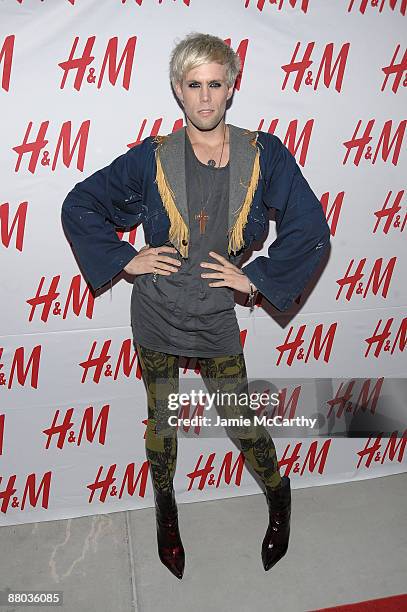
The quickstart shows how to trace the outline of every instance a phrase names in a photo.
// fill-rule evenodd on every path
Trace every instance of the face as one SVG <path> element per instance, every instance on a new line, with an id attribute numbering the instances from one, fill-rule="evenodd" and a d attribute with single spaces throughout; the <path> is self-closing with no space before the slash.
<path id="1" fill-rule="evenodd" d="M 177 96 L 183 104 L 187 120 L 200 130 L 206 131 L 214 129 L 224 117 L 226 109 L 226 102 L 232 96 L 234 87 L 228 88 L 226 81 L 226 66 L 216 63 L 208 63 L 199 66 L 189 71 L 185 76 L 181 85 L 177 84 L 175 88 Z"/>

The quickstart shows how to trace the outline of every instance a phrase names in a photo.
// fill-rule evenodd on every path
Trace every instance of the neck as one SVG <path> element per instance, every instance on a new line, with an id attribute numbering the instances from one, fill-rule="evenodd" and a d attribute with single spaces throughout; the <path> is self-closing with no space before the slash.
<path id="1" fill-rule="evenodd" d="M 211 130 L 200 130 L 193 125 L 188 119 L 186 129 L 189 137 L 192 144 L 205 145 L 209 147 L 215 147 L 222 143 L 225 135 L 225 140 L 227 140 L 228 134 L 228 129 L 223 119 L 222 119 L 216 127 Z M 225 131 L 225 126 L 226 128 L 226 134 Z"/>

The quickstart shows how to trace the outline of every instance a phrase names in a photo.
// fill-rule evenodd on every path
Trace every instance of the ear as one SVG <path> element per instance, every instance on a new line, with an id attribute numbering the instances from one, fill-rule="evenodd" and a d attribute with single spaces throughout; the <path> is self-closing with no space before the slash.
<path id="1" fill-rule="evenodd" d="M 229 89 L 228 87 L 227 100 L 229 100 L 233 94 L 234 90 L 234 83 Z"/>

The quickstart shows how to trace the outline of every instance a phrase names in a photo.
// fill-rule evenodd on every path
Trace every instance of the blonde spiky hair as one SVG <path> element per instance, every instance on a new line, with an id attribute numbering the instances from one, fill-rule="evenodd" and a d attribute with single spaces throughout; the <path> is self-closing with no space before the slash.
<path id="1" fill-rule="evenodd" d="M 176 83 L 181 83 L 187 72 L 203 64 L 207 63 L 216 62 L 226 66 L 226 74 L 227 86 L 230 87 L 234 84 L 241 68 L 241 63 L 240 58 L 221 38 L 208 34 L 193 32 L 177 43 L 171 54 L 170 61 L 170 78 L 174 91 Z"/>

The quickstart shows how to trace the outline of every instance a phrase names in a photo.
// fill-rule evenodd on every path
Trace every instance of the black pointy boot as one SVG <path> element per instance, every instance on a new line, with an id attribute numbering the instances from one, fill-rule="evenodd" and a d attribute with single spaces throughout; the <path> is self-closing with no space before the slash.
<path id="1" fill-rule="evenodd" d="M 281 486 L 274 490 L 266 486 L 266 495 L 269 511 L 269 524 L 262 545 L 262 558 L 264 569 L 267 571 L 277 563 L 287 552 L 290 532 L 291 500 L 290 480 L 287 476 L 283 476 Z"/>
<path id="2" fill-rule="evenodd" d="M 182 580 L 185 564 L 185 555 L 184 550 L 180 536 L 178 524 L 178 514 L 175 497 L 173 488 L 170 493 L 154 491 L 156 517 L 158 551 L 161 562 L 178 578 Z"/>

